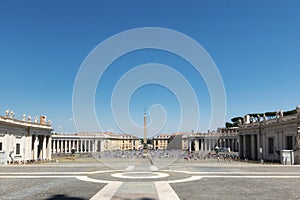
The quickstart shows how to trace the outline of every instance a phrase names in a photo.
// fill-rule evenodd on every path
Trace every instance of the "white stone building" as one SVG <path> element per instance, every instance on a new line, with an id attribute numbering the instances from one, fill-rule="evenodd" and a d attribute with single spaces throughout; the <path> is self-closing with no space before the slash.
<path id="1" fill-rule="evenodd" d="M 105 151 L 122 150 L 124 151 L 129 150 L 134 150 L 139 149 L 141 145 L 141 141 L 137 137 L 127 134 L 116 134 L 109 132 L 97 132 L 93 133 L 86 133 L 64 134 L 56 134 L 52 135 L 52 154 L 65 153 L 71 153 L 72 149 L 74 149 L 74 153 L 92 153 Z"/>
<path id="2" fill-rule="evenodd" d="M 31 122 L 31 118 L 24 116 L 22 120 L 14 119 L 14 115 L 13 112 L 6 111 L 6 116 L 0 116 L 0 164 L 5 164 L 18 162 L 22 162 L 24 163 L 32 161 L 41 160 L 47 160 L 51 159 L 51 130 L 52 132 L 51 123 L 46 123 L 46 116 L 41 116 L 39 122 L 37 116 L 34 121 L 35 122 Z"/>
<path id="3" fill-rule="evenodd" d="M 153 138 L 153 149 L 156 150 L 165 150 L 167 149 L 170 138 L 174 135 L 172 134 L 161 134 L 159 135 L 158 135 L 154 137 Z"/>
<path id="4" fill-rule="evenodd" d="M 297 107 L 294 113 L 288 115 L 284 115 L 282 111 L 277 112 L 276 116 L 272 117 L 266 117 L 266 115 L 256 117 L 252 117 L 252 121 L 249 116 L 245 116 L 244 123 L 239 126 L 240 150 L 240 158 L 246 158 L 252 160 L 258 160 L 262 159 L 266 161 L 277 161 L 277 162 L 281 160 L 280 153 L 283 150 L 297 150 L 297 133 L 300 126 L 300 107 Z"/>
<path id="5" fill-rule="evenodd" d="M 238 152 L 239 150 L 239 144 L 238 129 L 236 128 L 218 128 L 217 131 L 213 131 L 205 133 L 192 133 L 189 135 L 185 135 L 182 139 L 182 148 L 183 150 L 187 150 L 191 152 L 194 151 L 198 152 L 199 151 L 210 151 L 216 147 L 221 148 L 226 148 L 230 149 L 230 151 Z"/>

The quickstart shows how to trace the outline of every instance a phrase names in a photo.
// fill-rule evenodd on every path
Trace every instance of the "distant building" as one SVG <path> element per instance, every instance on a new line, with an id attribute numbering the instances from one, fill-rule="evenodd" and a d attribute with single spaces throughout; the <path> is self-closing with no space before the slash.
<path id="1" fill-rule="evenodd" d="M 143 147 L 142 146 L 140 139 L 134 136 L 127 134 L 116 134 L 109 132 L 97 132 L 93 133 L 86 133 L 64 134 L 54 134 L 52 137 L 52 154 L 61 153 L 70 153 L 73 148 L 75 153 L 90 153 L 106 151 L 120 150 L 124 151 L 129 150 L 136 150 Z"/>
<path id="2" fill-rule="evenodd" d="M 23 120 L 18 120 L 14 118 L 14 113 L 11 111 L 7 111 L 5 116 L 0 116 L 0 164 L 5 164 L 9 163 L 22 162 L 24 163 L 35 160 L 51 160 L 51 131 L 53 130 L 51 127 L 51 122 L 47 122 L 45 116 L 40 116 L 39 122 L 37 116 L 32 123 L 30 116 L 26 117 L 24 114 Z"/>
<path id="3" fill-rule="evenodd" d="M 171 134 L 161 134 L 153 137 L 153 144 L 154 150 L 179 149 L 189 151 L 210 151 L 216 147 L 221 148 L 228 148 L 228 150 L 234 151 L 238 152 L 239 148 L 239 144 L 238 129 L 236 128 L 220 128 L 215 131 L 204 133 L 182 132 L 175 133 Z"/>
<path id="4" fill-rule="evenodd" d="M 257 116 L 245 116 L 244 121 L 239 127 L 240 149 L 240 158 L 246 158 L 252 160 L 258 160 L 262 159 L 266 161 L 281 161 L 280 152 L 283 150 L 293 150 L 297 149 L 297 133 L 300 126 L 300 107 L 297 107 L 294 111 L 284 112 L 287 113 L 285 116 L 283 111 L 279 111 L 273 116 L 266 116 L 267 113 Z"/>
<path id="5" fill-rule="evenodd" d="M 202 151 L 210 151 L 215 148 L 227 148 L 228 150 L 238 152 L 239 150 L 239 144 L 238 129 L 236 128 L 218 128 L 217 131 L 210 131 L 206 133 L 192 133 L 188 135 L 183 136 L 182 141 L 182 149 L 188 151 L 197 151 L 195 152 Z"/>
<path id="6" fill-rule="evenodd" d="M 153 149 L 156 150 L 166 150 L 168 146 L 169 141 L 172 135 L 173 137 L 173 134 L 160 134 L 160 135 L 153 137 Z"/>
<path id="7" fill-rule="evenodd" d="M 156 150 L 163 150 L 178 149 L 182 149 L 182 137 L 185 135 L 191 134 L 188 132 L 175 132 L 177 133 L 167 134 L 160 134 L 156 136 L 153 137 L 153 149 Z"/>

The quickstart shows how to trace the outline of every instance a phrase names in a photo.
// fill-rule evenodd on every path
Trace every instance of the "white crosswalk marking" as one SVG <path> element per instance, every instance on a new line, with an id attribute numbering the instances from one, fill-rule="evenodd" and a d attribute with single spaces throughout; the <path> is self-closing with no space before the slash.
<path id="1" fill-rule="evenodd" d="M 162 182 L 155 182 L 156 189 L 160 200 L 180 200 L 180 199 L 169 184 L 169 183 L 165 181 L 160 181 Z"/>
<path id="2" fill-rule="evenodd" d="M 109 183 L 102 189 L 91 198 L 90 200 L 108 200 L 112 199 L 112 198 L 119 188 L 121 186 L 122 182 L 112 182 L 110 183 Z"/>
<path id="3" fill-rule="evenodd" d="M 126 171 L 131 171 L 136 167 L 132 165 L 128 166 L 125 170 Z"/>

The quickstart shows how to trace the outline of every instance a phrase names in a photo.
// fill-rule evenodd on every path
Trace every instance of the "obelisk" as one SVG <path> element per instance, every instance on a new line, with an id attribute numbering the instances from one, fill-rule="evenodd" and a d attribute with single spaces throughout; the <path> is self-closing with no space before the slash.
<path id="1" fill-rule="evenodd" d="M 147 149 L 147 132 L 146 128 L 147 124 L 147 119 L 146 110 L 145 108 L 144 115 L 144 134 L 143 143 L 144 149 Z"/>

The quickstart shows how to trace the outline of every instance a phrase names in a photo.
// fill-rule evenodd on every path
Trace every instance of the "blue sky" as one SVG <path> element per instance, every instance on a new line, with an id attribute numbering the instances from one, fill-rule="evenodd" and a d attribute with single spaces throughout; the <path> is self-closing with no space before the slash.
<path id="1" fill-rule="evenodd" d="M 144 27 L 164 27 L 184 33 L 195 40 L 204 47 L 216 64 L 222 76 L 226 90 L 227 104 L 226 122 L 236 116 L 240 116 L 248 113 L 270 111 L 282 109 L 287 110 L 293 109 L 300 104 L 299 76 L 300 72 L 300 1 L 232 1 L 191 1 L 187 2 L 177 1 L 42 1 L 9 1 L 0 3 L 0 110 L 3 116 L 6 109 L 13 109 L 18 119 L 25 113 L 33 116 L 43 114 L 51 118 L 55 132 L 75 132 L 72 110 L 72 99 L 73 85 L 78 71 L 84 59 L 99 43 L 116 34 L 129 29 Z M 117 59 L 107 70 L 96 91 L 96 112 L 104 130 L 112 129 L 116 132 L 121 132 L 115 124 L 111 113 L 110 98 L 115 83 L 124 73 L 137 65 L 152 62 L 162 63 L 171 66 L 185 76 L 190 82 L 198 97 L 201 114 L 199 130 L 204 132 L 210 115 L 210 97 L 204 81 L 187 62 L 177 56 L 157 50 L 145 50 L 130 53 Z M 180 121 L 180 108 L 175 96 L 166 88 L 156 85 L 146 85 L 134 93 L 129 104 L 130 113 L 135 123 L 142 125 L 144 108 L 148 109 L 154 104 L 163 104 L 168 114 L 168 118 L 163 132 L 175 132 Z"/>

